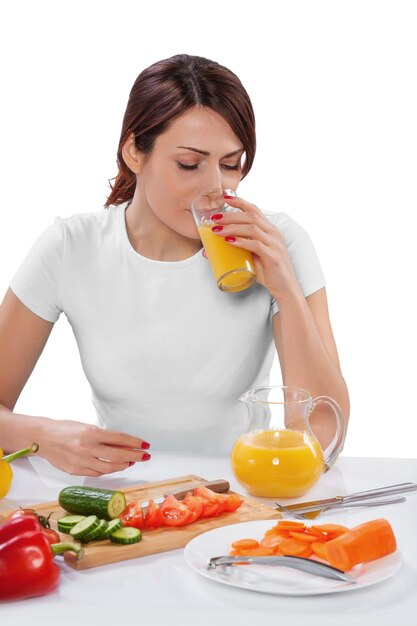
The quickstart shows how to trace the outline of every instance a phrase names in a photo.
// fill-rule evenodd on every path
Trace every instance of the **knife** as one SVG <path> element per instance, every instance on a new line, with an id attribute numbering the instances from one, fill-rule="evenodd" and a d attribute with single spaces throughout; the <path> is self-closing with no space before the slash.
<path id="1" fill-rule="evenodd" d="M 190 485 L 187 489 L 179 491 L 169 492 L 160 497 L 152 498 L 153 501 L 157 504 L 161 504 L 165 499 L 169 495 L 173 495 L 179 500 L 184 499 L 187 493 L 191 491 L 192 492 L 195 488 L 203 486 L 217 493 L 224 493 L 230 491 L 230 483 L 223 479 L 216 479 L 218 480 L 206 481 L 201 481 Z M 147 508 L 149 504 L 150 500 L 141 502 L 141 508 Z"/>
<path id="2" fill-rule="evenodd" d="M 417 490 L 417 483 L 407 482 L 384 487 L 355 493 L 344 496 L 336 496 L 332 498 L 318 500 L 293 504 L 289 505 L 285 505 L 285 510 L 292 511 L 303 512 L 308 512 L 324 506 L 335 505 L 350 502 L 358 502 L 378 497 Z M 278 510 L 284 510 L 278 504 L 276 502 Z"/>

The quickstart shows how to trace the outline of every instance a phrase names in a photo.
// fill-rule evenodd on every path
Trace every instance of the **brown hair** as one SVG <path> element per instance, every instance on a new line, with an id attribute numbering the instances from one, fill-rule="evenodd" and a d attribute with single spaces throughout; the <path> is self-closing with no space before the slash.
<path id="1" fill-rule="evenodd" d="M 133 197 L 136 185 L 136 176 L 127 166 L 122 157 L 122 147 L 133 132 L 136 146 L 143 154 L 150 155 L 156 138 L 165 131 L 170 123 L 189 109 L 197 105 L 214 110 L 226 120 L 235 134 L 241 141 L 245 150 L 245 160 L 242 170 L 242 179 L 250 170 L 254 159 L 256 147 L 255 121 L 253 109 L 249 96 L 237 76 L 224 66 L 203 57 L 181 54 L 158 62 L 145 69 L 137 78 L 131 90 L 123 121 L 117 156 L 118 173 L 113 186 L 109 180 L 111 192 L 104 206 L 117 205 Z"/>

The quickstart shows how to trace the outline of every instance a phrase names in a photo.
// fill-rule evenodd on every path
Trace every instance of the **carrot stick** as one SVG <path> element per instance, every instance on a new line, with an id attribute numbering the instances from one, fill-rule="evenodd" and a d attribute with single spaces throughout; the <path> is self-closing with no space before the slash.
<path id="1" fill-rule="evenodd" d="M 380 558 L 395 551 L 397 546 L 393 530 L 389 522 L 384 519 L 376 519 L 364 523 L 348 531 L 325 544 L 326 560 L 332 565 L 344 571 L 348 571 L 357 564 L 362 562 L 369 561 Z M 283 552 L 282 542 L 280 548 Z"/>

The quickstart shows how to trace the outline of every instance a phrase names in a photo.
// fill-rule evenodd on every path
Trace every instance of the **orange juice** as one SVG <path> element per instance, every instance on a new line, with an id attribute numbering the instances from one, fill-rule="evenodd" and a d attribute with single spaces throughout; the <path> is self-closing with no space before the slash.
<path id="1" fill-rule="evenodd" d="M 231 454 L 232 469 L 236 478 L 247 490 L 250 494 L 261 497 L 297 497 L 303 495 L 309 488 L 313 486 L 324 472 L 324 459 L 322 449 L 317 439 L 303 431 L 272 429 L 270 430 L 260 430 L 244 433 L 236 442 Z"/>
<path id="2" fill-rule="evenodd" d="M 251 285 L 256 279 L 252 254 L 244 249 L 230 245 L 224 238 L 212 232 L 210 224 L 199 226 L 198 230 L 208 258 L 218 285 L 224 291 L 233 292 L 245 289 Z"/>

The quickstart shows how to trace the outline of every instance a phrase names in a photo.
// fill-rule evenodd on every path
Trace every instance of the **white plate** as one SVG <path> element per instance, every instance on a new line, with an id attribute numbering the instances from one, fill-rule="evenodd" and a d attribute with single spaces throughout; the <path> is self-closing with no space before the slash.
<path id="1" fill-rule="evenodd" d="M 402 561 L 398 551 L 379 559 L 363 564 L 358 565 L 348 572 L 358 581 L 351 583 L 320 577 L 284 567 L 275 566 L 257 565 L 212 569 L 208 569 L 208 563 L 211 557 L 229 554 L 231 542 L 244 538 L 254 538 L 260 540 L 266 531 L 276 524 L 273 520 L 261 520 L 229 525 L 211 530 L 196 537 L 187 544 L 184 550 L 184 557 L 188 565 L 197 573 L 217 582 L 231 586 L 264 593 L 292 596 L 325 594 L 360 589 L 385 580 L 394 574 L 399 568 Z"/>

